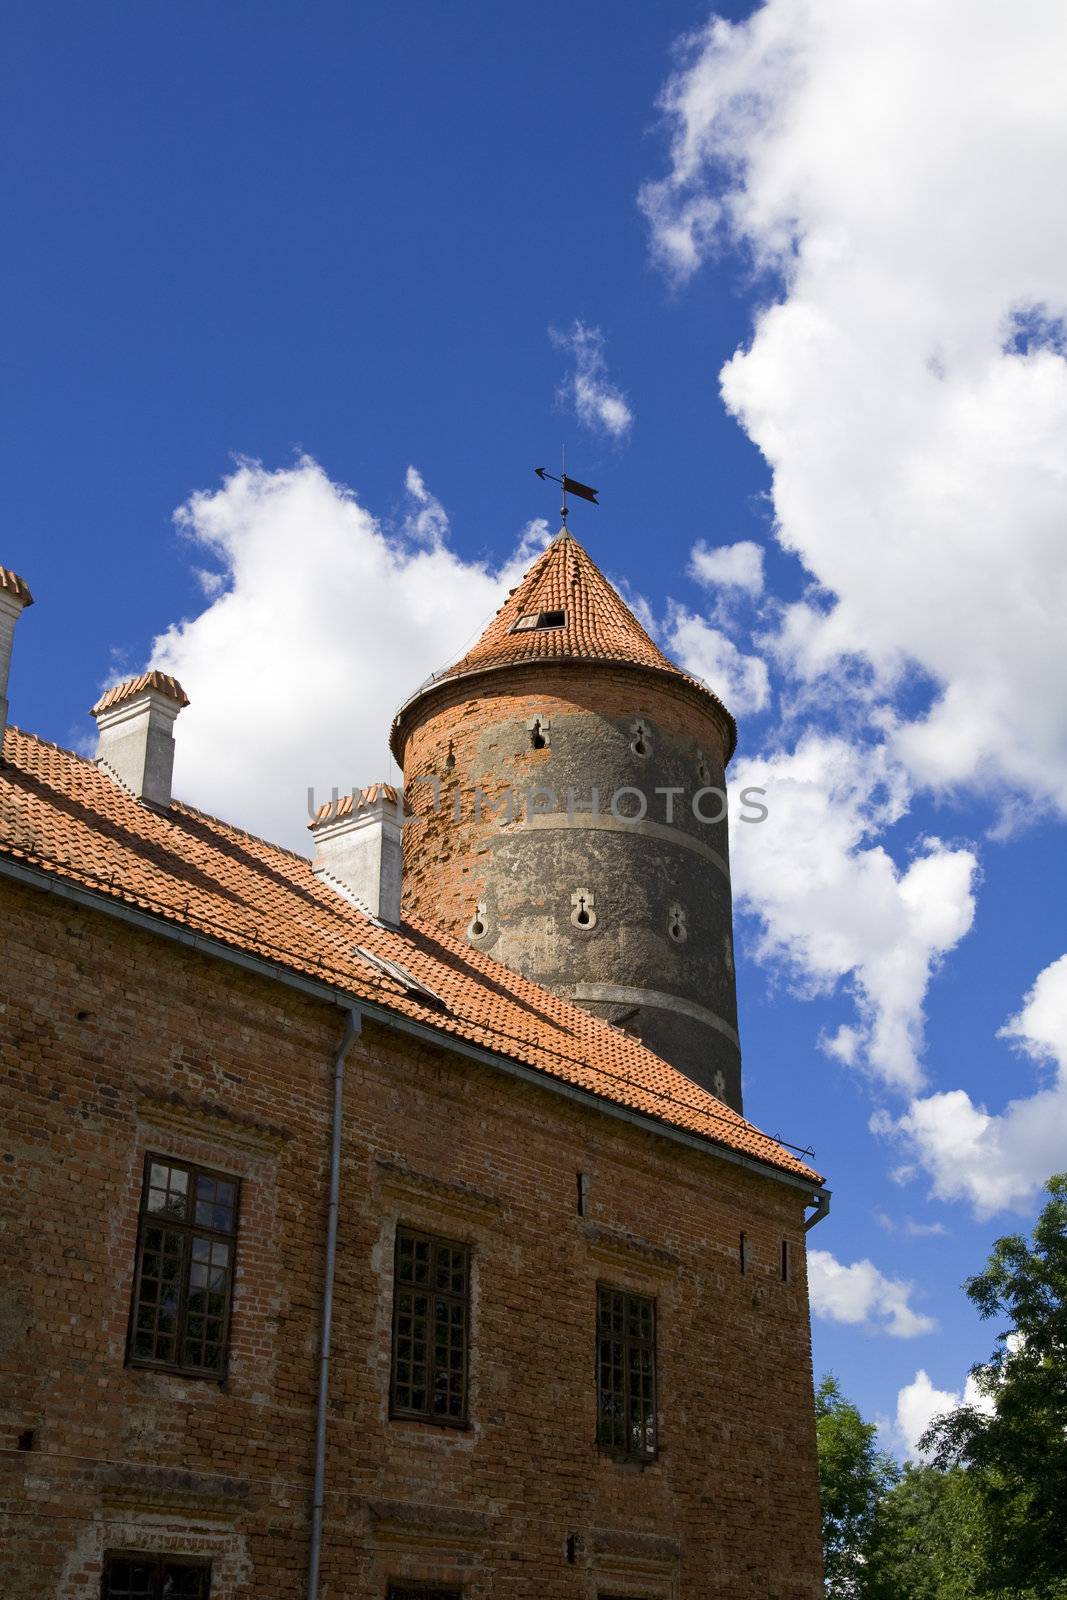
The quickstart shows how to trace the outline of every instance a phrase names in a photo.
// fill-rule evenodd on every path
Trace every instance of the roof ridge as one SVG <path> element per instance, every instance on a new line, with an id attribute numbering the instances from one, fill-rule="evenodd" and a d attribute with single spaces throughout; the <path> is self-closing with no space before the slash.
<path id="1" fill-rule="evenodd" d="M 166 810 L 153 808 L 151 814 L 163 821 L 169 820 L 170 813 L 187 814 L 216 824 L 221 828 L 310 866 L 311 858 L 307 855 L 242 827 L 181 799 L 174 799 Z M 43 748 L 65 756 L 102 776 L 102 768 L 94 757 L 89 757 L 14 724 L 8 724 L 6 730 Z M 132 794 L 128 787 L 112 775 L 109 768 L 106 779 L 120 787 L 132 799 Z"/>
<path id="2" fill-rule="evenodd" d="M 256 833 L 217 815 L 206 811 L 184 800 L 177 799 L 172 801 L 169 811 L 179 814 L 184 814 L 217 824 L 221 829 L 263 846 L 302 863 L 310 868 L 312 858 L 306 854 Z M 169 812 L 157 812 L 156 814 L 166 818 Z"/>

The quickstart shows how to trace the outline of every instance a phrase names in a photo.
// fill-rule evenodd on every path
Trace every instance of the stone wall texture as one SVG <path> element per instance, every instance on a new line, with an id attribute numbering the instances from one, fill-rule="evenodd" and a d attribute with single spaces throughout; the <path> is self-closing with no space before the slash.
<path id="1" fill-rule="evenodd" d="M 662 1600 L 815 1600 L 822 1588 L 801 1190 L 370 1021 L 347 1059 L 322 1592 L 330 1600 L 383 1600 L 390 1580 L 455 1584 L 469 1600 Z M 106 1549 L 200 1552 L 213 1559 L 212 1600 L 276 1600 L 305 1593 L 332 1074 L 343 1018 L 335 1007 L 35 889 L 0 880 L 0 1465 L 0 1591 L 7 1600 L 96 1600 Z M 242 1180 L 230 1368 L 224 1384 L 127 1367 L 125 1353 L 143 1162 L 147 1151 L 191 1159 Z M 474 1255 L 470 1427 L 461 1431 L 388 1419 L 393 1242 L 398 1222 L 470 1243 Z M 623 1465 L 595 1447 L 595 1289 L 604 1281 L 657 1299 L 659 1456 L 648 1466 Z M 587 1215 L 577 1214 L 577 1173 L 588 1175 Z M 781 1281 L 781 1241 L 792 1244 L 791 1281 Z M 471 906 L 458 864 L 452 900 Z M 751 1251 L 746 1274 L 738 1263 L 742 1231 Z"/>
<path id="2" fill-rule="evenodd" d="M 740 1111 L 742 1096 L 734 967 L 728 829 L 725 813 L 725 725 L 708 698 L 683 682 L 645 671 L 580 662 L 525 665 L 434 688 L 403 720 L 406 806 L 415 819 L 405 830 L 405 912 L 474 941 L 504 963 L 640 1037 L 654 1051 Z M 576 896 L 591 897 L 590 920 L 583 924 Z"/>

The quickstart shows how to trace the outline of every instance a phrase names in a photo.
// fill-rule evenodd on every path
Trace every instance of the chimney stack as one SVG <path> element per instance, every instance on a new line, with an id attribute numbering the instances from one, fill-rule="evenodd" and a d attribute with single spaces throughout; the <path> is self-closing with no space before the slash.
<path id="1" fill-rule="evenodd" d="M 32 595 L 24 581 L 8 569 L 0 565 L 0 745 L 7 724 L 8 706 L 7 691 L 15 626 L 23 610 L 33 603 Z"/>
<path id="2" fill-rule="evenodd" d="M 373 917 L 390 926 L 399 926 L 402 882 L 402 800 L 395 786 L 380 782 L 322 806 L 309 826 L 316 843 L 315 874 Z"/>
<path id="3" fill-rule="evenodd" d="M 97 763 L 140 800 L 164 809 L 171 804 L 174 749 L 173 722 L 189 701 L 176 679 L 159 671 L 151 671 L 108 690 L 90 710 L 98 725 Z"/>

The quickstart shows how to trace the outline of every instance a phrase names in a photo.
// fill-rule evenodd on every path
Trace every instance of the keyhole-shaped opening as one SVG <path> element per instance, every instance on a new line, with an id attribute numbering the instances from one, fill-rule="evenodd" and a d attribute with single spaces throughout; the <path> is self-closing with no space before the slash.
<path id="1" fill-rule="evenodd" d="M 571 921 L 577 927 L 588 930 L 594 927 L 597 921 L 597 916 L 594 906 L 594 896 L 587 888 L 578 888 L 571 895 L 572 910 Z"/>
<path id="2" fill-rule="evenodd" d="M 450 774 L 455 768 L 456 764 L 453 741 L 449 740 L 448 749 L 444 764 L 444 770 Z"/>
<path id="3" fill-rule="evenodd" d="M 468 926 L 468 936 L 474 940 L 483 937 L 488 930 L 485 904 L 480 902 L 476 906 L 474 914 Z"/>
<path id="4" fill-rule="evenodd" d="M 668 929 L 669 937 L 675 942 L 679 943 L 684 942 L 687 937 L 687 914 L 684 908 L 676 902 L 670 905 L 668 912 Z"/>
<path id="5" fill-rule="evenodd" d="M 643 758 L 651 754 L 651 741 L 649 729 L 641 719 L 632 724 L 631 731 L 633 735 L 630 745 L 630 750 L 637 756 Z"/>
<path id="6" fill-rule="evenodd" d="M 705 756 L 703 750 L 697 750 L 697 773 L 698 779 L 702 786 L 709 786 L 711 783 L 711 773 Z"/>
<path id="7" fill-rule="evenodd" d="M 532 749 L 537 750 L 545 749 L 547 743 L 540 718 L 535 720 L 530 731 L 530 744 Z"/>

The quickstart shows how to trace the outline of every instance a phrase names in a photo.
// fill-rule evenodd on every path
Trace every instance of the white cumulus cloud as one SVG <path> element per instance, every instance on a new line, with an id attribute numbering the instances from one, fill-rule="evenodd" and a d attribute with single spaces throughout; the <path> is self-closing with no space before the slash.
<path id="1" fill-rule="evenodd" d="M 709 588 L 732 588 L 741 590 L 754 599 L 762 592 L 764 580 L 764 561 L 762 548 L 753 541 L 740 541 L 729 545 L 710 548 L 702 542 L 697 544 L 690 554 L 689 573 L 696 581 Z"/>
<path id="2" fill-rule="evenodd" d="M 1049 1175 L 1067 1165 L 1067 954 L 1043 969 L 1016 1016 L 1001 1030 L 1001 1035 L 1017 1044 L 1025 1055 L 1051 1068 L 1051 1082 L 1028 1095 L 1011 1098 L 1000 1113 L 990 1112 L 960 1088 L 916 1098 L 895 1128 L 909 1140 L 940 1199 L 967 1199 L 980 1220 L 1004 1209 L 1026 1210 Z"/>
<path id="3" fill-rule="evenodd" d="M 766 664 L 761 658 L 744 654 L 723 631 L 679 605 L 671 603 L 665 641 L 667 649 L 689 673 L 705 681 L 735 715 L 743 715 L 764 710 L 770 702 L 770 680 Z"/>
<path id="4" fill-rule="evenodd" d="M 965 1404 L 987 1412 L 992 1410 L 992 1400 L 980 1393 L 975 1378 L 968 1375 L 962 1393 L 935 1388 L 925 1369 L 919 1368 L 913 1381 L 898 1390 L 896 1416 L 888 1431 L 893 1442 L 901 1446 L 911 1459 L 922 1459 L 918 1441 L 936 1418 Z"/>
<path id="5" fill-rule="evenodd" d="M 721 376 L 724 400 L 770 464 L 777 536 L 805 565 L 819 589 L 787 610 L 780 642 L 794 670 L 809 677 L 839 670 L 842 657 L 864 657 L 882 694 L 892 697 L 908 667 L 921 669 L 929 703 L 896 710 L 895 747 L 916 783 L 935 789 L 981 784 L 1018 817 L 1018 799 L 1067 812 L 1067 538 L 1067 226 L 1057 196 L 1067 164 L 1067 9 L 1060 0 L 1034 0 L 1013 8 L 994 0 L 768 0 L 736 25 L 717 18 L 682 44 L 681 64 L 662 95 L 671 142 L 668 174 L 641 194 L 656 253 L 682 280 L 725 243 L 740 246 L 768 277 L 750 343 L 727 362 Z"/>
<path id="6" fill-rule="evenodd" d="M 272 471 L 255 462 L 243 462 L 215 489 L 195 493 L 175 515 L 197 558 L 212 573 L 202 612 L 175 623 L 154 642 L 150 664 L 177 675 L 192 700 L 176 727 L 175 791 L 179 796 L 307 853 L 307 790 L 313 787 L 317 800 L 396 773 L 386 744 L 391 715 L 426 676 L 457 658 L 488 621 L 520 569 L 545 542 L 548 526 L 539 520 L 522 533 L 514 559 L 500 571 L 462 559 L 446 545 L 447 518 L 414 467 L 407 474 L 408 508 L 397 533 L 389 535 L 349 489 L 334 482 L 306 456 L 291 467 Z"/>
<path id="7" fill-rule="evenodd" d="M 620 441 L 628 435 L 634 420 L 633 412 L 621 390 L 608 379 L 604 336 L 598 327 L 590 327 L 579 319 L 566 331 L 550 330 L 550 336 L 556 345 L 568 351 L 573 359 L 573 369 L 560 388 L 560 398 L 572 404 L 580 421 L 592 430 L 606 434 L 615 441 Z"/>
<path id="8" fill-rule="evenodd" d="M 841 739 L 810 732 L 792 749 L 738 760 L 731 772 L 734 793 L 755 785 L 765 790 L 766 821 L 734 827 L 732 841 L 734 892 L 740 909 L 758 918 L 757 959 L 786 969 L 804 994 L 830 994 L 843 982 L 851 988 L 857 1016 L 823 1044 L 838 1060 L 863 1068 L 898 1091 L 915 1092 L 923 1081 L 920 1063 L 926 990 L 940 960 L 969 931 L 973 918 L 977 860 L 972 852 L 926 838 L 907 866 L 897 865 L 877 835 L 906 811 L 907 792 L 901 775 L 880 746 L 865 751 Z"/>
<path id="9" fill-rule="evenodd" d="M 808 1252 L 809 1285 L 813 1314 L 825 1320 L 874 1329 L 898 1338 L 911 1338 L 934 1331 L 936 1323 L 932 1318 L 915 1310 L 909 1302 L 915 1287 L 907 1281 L 888 1278 L 867 1258 L 846 1266 L 825 1250 L 813 1249 Z"/>

